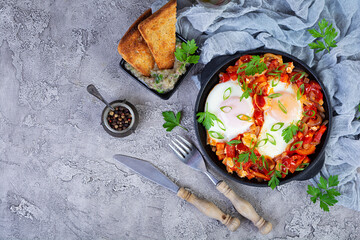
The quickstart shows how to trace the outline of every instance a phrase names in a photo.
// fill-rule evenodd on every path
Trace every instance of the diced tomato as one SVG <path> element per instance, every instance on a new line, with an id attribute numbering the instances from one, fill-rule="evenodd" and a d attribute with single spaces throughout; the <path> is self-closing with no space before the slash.
<path id="1" fill-rule="evenodd" d="M 319 130 L 315 133 L 313 140 L 315 143 L 320 143 L 321 138 L 325 131 L 326 131 L 327 127 L 324 125 L 322 125 Z"/>
<path id="2" fill-rule="evenodd" d="M 238 67 L 236 66 L 229 66 L 226 70 L 226 72 L 231 73 L 236 73 L 238 69 Z"/>
<path id="3" fill-rule="evenodd" d="M 289 75 L 286 73 L 281 73 L 280 81 L 283 82 L 288 83 L 289 81 Z"/>
<path id="4" fill-rule="evenodd" d="M 260 108 L 264 107 L 266 103 L 265 99 L 263 95 L 255 95 L 254 99 L 257 106 Z"/>
<path id="5" fill-rule="evenodd" d="M 235 72 L 231 72 L 233 73 L 229 73 L 230 79 L 234 81 L 237 80 L 238 76 L 239 75 Z"/>
<path id="6" fill-rule="evenodd" d="M 235 152 L 235 146 L 230 145 L 226 145 L 226 156 L 232 158 L 234 158 L 236 153 Z"/>
<path id="7" fill-rule="evenodd" d="M 294 173 L 295 171 L 301 164 L 305 158 L 305 156 L 301 155 L 293 155 L 290 159 L 291 163 L 289 168 L 288 168 L 291 173 Z"/>
<path id="8" fill-rule="evenodd" d="M 270 176 L 267 176 L 259 172 L 253 171 L 250 172 L 256 177 L 269 181 L 270 180 Z"/>
<path id="9" fill-rule="evenodd" d="M 269 72 L 275 70 L 279 65 L 279 63 L 277 59 L 273 59 L 267 64 L 268 70 Z"/>
<path id="10" fill-rule="evenodd" d="M 308 144 L 312 141 L 313 135 L 312 134 L 308 134 L 304 137 L 303 141 L 303 145 Z"/>
<path id="11" fill-rule="evenodd" d="M 219 80 L 220 83 L 226 82 L 230 80 L 230 77 L 228 73 L 224 73 L 222 71 L 219 75 L 220 82 Z"/>
<path id="12" fill-rule="evenodd" d="M 261 126 L 262 126 L 264 122 L 264 118 L 263 111 L 262 111 L 258 108 L 256 107 L 254 111 L 254 115 L 253 116 L 255 120 L 255 124 Z"/>
<path id="13" fill-rule="evenodd" d="M 300 131 L 298 131 L 297 136 L 298 139 L 301 140 L 302 140 L 302 139 L 304 136 L 304 134 Z"/>
<path id="14" fill-rule="evenodd" d="M 308 116 L 313 116 L 310 118 L 314 119 L 316 118 L 317 110 L 316 106 L 314 105 L 309 105 L 304 106 L 304 114 L 306 114 Z M 314 113 L 315 111 L 315 115 Z"/>
<path id="15" fill-rule="evenodd" d="M 247 146 L 242 143 L 240 143 L 236 145 L 236 150 L 241 151 L 248 151 L 249 149 Z"/>
<path id="16" fill-rule="evenodd" d="M 254 82 L 259 83 L 266 82 L 267 81 L 267 77 L 265 75 L 261 75 L 257 77 L 256 77 Z"/>
<path id="17" fill-rule="evenodd" d="M 310 144 L 308 149 L 301 148 L 294 151 L 298 154 L 303 155 L 309 155 L 314 153 L 316 149 L 316 147 L 314 145 Z"/>
<path id="18" fill-rule="evenodd" d="M 245 55 L 240 57 L 240 62 L 241 60 L 244 64 L 245 63 L 249 62 L 252 58 L 252 56 L 250 55 Z"/>

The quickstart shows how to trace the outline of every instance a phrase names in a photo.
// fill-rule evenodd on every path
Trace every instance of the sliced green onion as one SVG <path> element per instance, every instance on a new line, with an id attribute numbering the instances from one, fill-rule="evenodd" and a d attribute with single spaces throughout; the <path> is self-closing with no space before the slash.
<path id="1" fill-rule="evenodd" d="M 303 132 L 305 128 L 305 123 L 301 120 L 299 120 L 296 125 L 299 127 L 301 123 L 304 124 L 302 128 L 301 129 L 299 128 L 300 131 Z"/>
<path id="2" fill-rule="evenodd" d="M 277 122 L 279 123 L 275 123 L 271 128 L 271 131 L 277 131 L 281 129 L 283 127 L 284 123 L 282 122 Z"/>
<path id="3" fill-rule="evenodd" d="M 299 72 L 295 74 L 295 76 L 294 74 L 290 80 L 292 82 L 293 82 L 302 78 L 306 73 L 304 72 Z M 295 80 L 295 77 L 299 74 L 301 74 L 300 77 Z"/>
<path id="4" fill-rule="evenodd" d="M 261 139 L 261 140 L 257 142 L 256 147 L 258 147 L 258 148 L 263 146 L 266 145 L 266 144 L 268 140 L 267 138 L 263 138 L 265 139 Z"/>
<path id="5" fill-rule="evenodd" d="M 262 164 L 268 172 L 269 169 L 268 168 L 268 162 L 266 161 L 264 156 L 262 155 L 261 154 Z"/>
<path id="6" fill-rule="evenodd" d="M 273 87 L 277 86 L 280 81 L 278 78 L 276 82 L 273 80 L 272 81 L 272 87 Z M 280 77 L 279 76 L 279 78 L 280 78 Z"/>
<path id="7" fill-rule="evenodd" d="M 238 75 L 237 80 L 239 85 L 241 86 L 240 79 L 242 80 L 242 79 L 241 75 Z"/>
<path id="8" fill-rule="evenodd" d="M 279 76 L 279 74 L 278 73 L 274 73 L 270 72 L 269 74 L 268 72 L 268 75 L 275 76 Z M 276 70 L 275 69 L 275 71 L 276 71 Z"/>
<path id="9" fill-rule="evenodd" d="M 283 94 L 278 93 L 274 93 L 274 94 L 269 95 L 268 98 L 276 98 L 281 96 Z"/>
<path id="10" fill-rule="evenodd" d="M 257 95 L 262 95 L 262 88 L 260 88 L 260 93 Z"/>
<path id="11" fill-rule="evenodd" d="M 250 121 L 251 119 L 251 117 L 247 115 L 243 114 L 240 114 L 236 117 L 240 120 L 245 121 Z"/>
<path id="12" fill-rule="evenodd" d="M 214 138 L 217 139 L 224 139 L 224 136 L 221 134 L 215 131 L 209 131 L 209 135 Z"/>
<path id="13" fill-rule="evenodd" d="M 312 117 L 316 115 L 314 114 L 316 114 L 314 110 L 309 110 L 303 113 L 304 116 Z M 312 113 L 312 115 L 308 115 L 307 112 L 308 112 L 311 111 Z"/>
<path id="14" fill-rule="evenodd" d="M 225 125 L 223 123 L 218 117 L 216 120 L 218 125 L 221 130 L 226 131 Z"/>
<path id="15" fill-rule="evenodd" d="M 232 107 L 230 106 L 222 106 L 224 107 L 220 107 L 220 110 L 225 113 L 229 113 L 232 109 Z"/>
<path id="16" fill-rule="evenodd" d="M 236 145 L 241 143 L 241 140 L 233 140 L 229 142 L 226 143 L 229 145 Z"/>
<path id="17" fill-rule="evenodd" d="M 278 100 L 278 105 L 281 110 L 286 114 L 287 114 L 287 110 L 283 104 L 279 101 Z"/>
<path id="18" fill-rule="evenodd" d="M 290 149 L 290 151 L 294 151 L 297 150 L 302 146 L 303 142 L 304 141 L 297 141 L 299 142 L 294 143 Z M 294 146 L 299 145 L 296 147 Z"/>
<path id="19" fill-rule="evenodd" d="M 294 171 L 302 171 L 310 164 L 308 163 L 304 163 L 300 164 L 300 166 Z"/>
<path id="20" fill-rule="evenodd" d="M 267 133 L 266 134 L 267 138 L 270 143 L 274 145 L 276 145 L 276 140 L 275 139 L 271 134 Z"/>
<path id="21" fill-rule="evenodd" d="M 304 93 L 304 89 L 305 87 L 303 83 L 300 87 L 299 89 L 298 87 L 297 94 L 297 100 L 300 100 Z"/>
<path id="22" fill-rule="evenodd" d="M 232 90 L 230 86 L 229 88 L 226 89 L 223 95 L 223 100 L 225 100 L 229 98 L 231 94 Z"/>

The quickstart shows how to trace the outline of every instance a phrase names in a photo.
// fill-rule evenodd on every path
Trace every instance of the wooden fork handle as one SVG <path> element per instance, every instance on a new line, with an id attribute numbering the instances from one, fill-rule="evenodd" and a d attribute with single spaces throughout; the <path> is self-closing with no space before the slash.
<path id="1" fill-rule="evenodd" d="M 181 187 L 176 195 L 183 199 L 195 206 L 195 207 L 207 216 L 214 219 L 218 220 L 223 224 L 231 231 L 235 231 L 240 225 L 240 221 L 238 218 L 234 218 L 229 215 L 224 213 L 213 203 L 203 199 L 200 199 L 192 193 Z"/>
<path id="2" fill-rule="evenodd" d="M 252 205 L 247 201 L 237 195 L 224 181 L 220 181 L 217 185 L 216 188 L 231 201 L 236 210 L 243 216 L 252 221 L 253 223 L 259 230 L 264 235 L 269 233 L 272 229 L 272 225 L 270 222 L 266 221 L 261 217 L 259 216 Z"/>

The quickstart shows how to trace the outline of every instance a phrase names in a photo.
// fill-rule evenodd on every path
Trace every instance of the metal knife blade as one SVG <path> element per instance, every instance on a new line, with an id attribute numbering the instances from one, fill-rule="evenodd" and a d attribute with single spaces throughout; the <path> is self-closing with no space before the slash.
<path id="1" fill-rule="evenodd" d="M 128 156 L 117 154 L 113 156 L 113 157 L 121 163 L 128 167 L 137 173 L 154 182 L 176 193 L 178 192 L 179 188 L 175 183 L 174 183 L 166 176 L 150 163 L 146 161 L 135 158 Z"/>

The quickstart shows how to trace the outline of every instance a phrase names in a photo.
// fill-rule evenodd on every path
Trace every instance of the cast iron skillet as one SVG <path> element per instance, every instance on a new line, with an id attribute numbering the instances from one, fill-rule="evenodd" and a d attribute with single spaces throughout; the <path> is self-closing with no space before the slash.
<path id="1" fill-rule="evenodd" d="M 332 122 L 332 110 L 329 97 L 324 86 L 317 76 L 315 72 L 303 62 L 295 57 L 281 51 L 269 49 L 257 49 L 255 50 L 240 52 L 233 55 L 219 56 L 206 65 L 201 75 L 201 82 L 202 86 L 197 97 L 194 116 L 196 134 L 202 152 L 207 162 L 220 171 L 223 175 L 243 184 L 252 186 L 261 187 L 267 186 L 267 182 L 259 182 L 255 179 L 250 180 L 238 177 L 236 173 L 231 174 L 227 172 L 225 165 L 220 161 L 207 143 L 207 137 L 205 128 L 197 122 L 196 112 L 203 112 L 206 100 L 208 95 L 213 88 L 219 81 L 218 76 L 220 72 L 224 72 L 228 66 L 234 65 L 241 55 L 260 55 L 266 53 L 270 53 L 282 55 L 284 62 L 293 62 L 295 67 L 303 70 L 309 74 L 309 79 L 314 80 L 319 83 L 323 91 L 324 97 L 325 120 L 328 120 L 327 129 L 323 136 L 319 145 L 317 145 L 315 154 L 309 155 L 311 162 L 304 171 L 296 172 L 293 174 L 290 173 L 286 178 L 280 180 L 280 185 L 296 180 L 300 181 L 309 179 L 315 176 L 321 169 L 324 163 L 324 150 L 329 138 Z"/>

